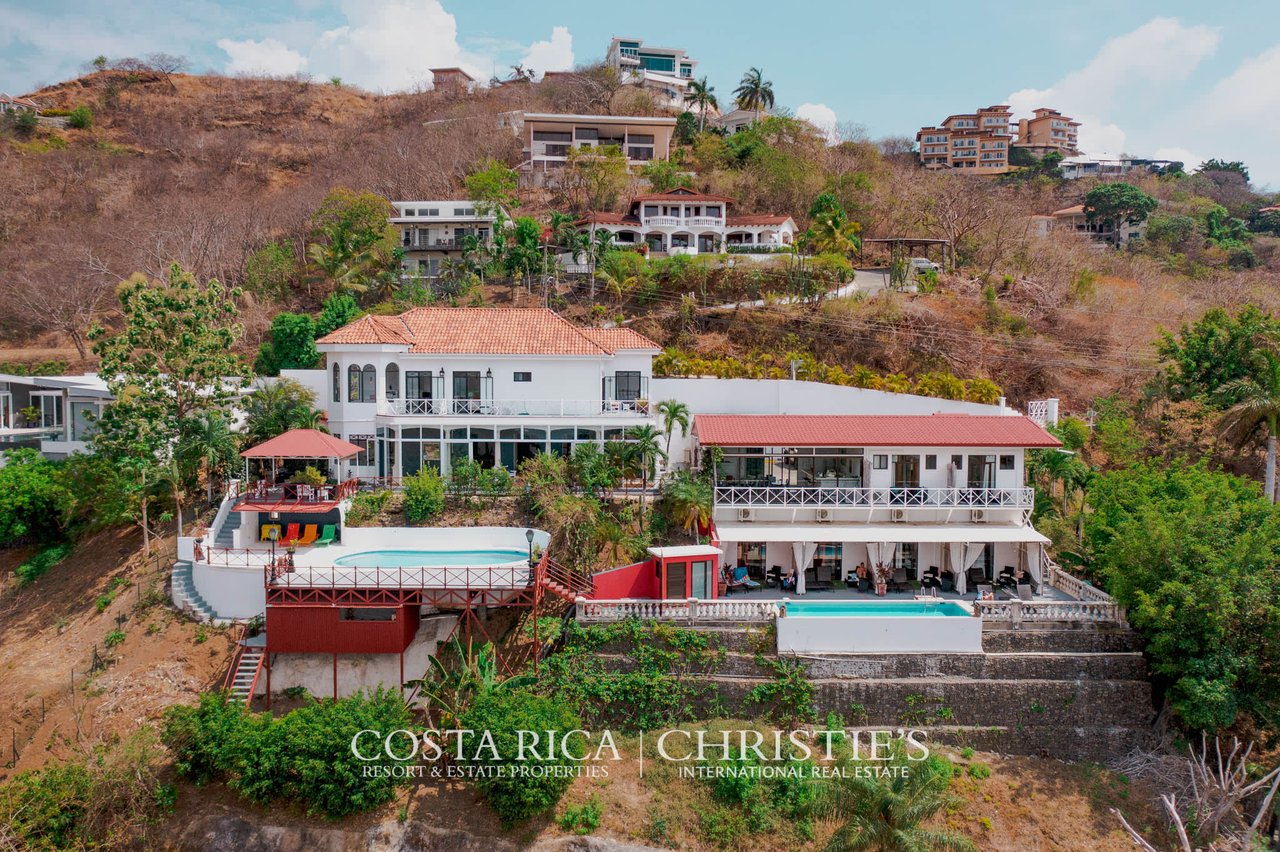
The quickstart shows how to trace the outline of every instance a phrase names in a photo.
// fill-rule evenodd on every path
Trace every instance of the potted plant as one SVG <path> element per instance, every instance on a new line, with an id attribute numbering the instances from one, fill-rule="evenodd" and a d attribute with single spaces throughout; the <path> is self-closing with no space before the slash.
<path id="1" fill-rule="evenodd" d="M 41 410 L 39 406 L 34 405 L 30 405 L 19 410 L 19 412 L 22 416 L 27 427 L 32 428 L 39 426 L 41 418 Z"/>

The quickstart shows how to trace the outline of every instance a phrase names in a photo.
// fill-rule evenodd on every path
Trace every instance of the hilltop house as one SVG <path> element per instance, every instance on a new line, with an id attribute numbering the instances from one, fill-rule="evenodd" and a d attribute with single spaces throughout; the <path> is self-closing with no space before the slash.
<path id="1" fill-rule="evenodd" d="M 465 94 L 474 90 L 477 85 L 477 81 L 461 68 L 455 67 L 429 69 L 432 75 L 434 90 L 451 94 Z"/>
<path id="2" fill-rule="evenodd" d="M 318 340 L 317 348 L 328 356 L 328 371 L 287 371 L 316 389 L 327 409 L 329 429 L 365 451 L 350 464 L 355 476 L 401 477 L 428 467 L 447 473 L 458 460 L 474 459 L 487 467 L 502 465 L 513 471 L 526 458 L 544 451 L 568 454 L 577 443 L 621 439 L 624 429 L 650 421 L 648 402 L 652 357 L 660 351 L 658 344 L 629 329 L 580 328 L 547 309 L 494 308 L 416 308 L 396 316 L 367 316 Z"/>
<path id="3" fill-rule="evenodd" d="M 1146 235 L 1147 220 L 1134 224 L 1123 221 L 1117 229 L 1112 222 L 1099 220 L 1090 221 L 1082 204 L 1078 204 L 1055 211 L 1050 215 L 1031 217 L 1038 237 L 1047 237 L 1051 231 L 1071 231 L 1086 235 L 1095 240 L 1119 246 L 1127 245 L 1130 241 L 1141 239 Z"/>
<path id="4" fill-rule="evenodd" d="M 63 458 L 73 453 L 86 451 L 98 417 L 112 398 L 103 379 L 96 374 L 40 376 L 0 374 L 0 450 L 18 447 L 38 448 L 45 456 L 54 459 Z"/>
<path id="5" fill-rule="evenodd" d="M 645 46 L 641 39 L 625 38 L 613 38 L 606 55 L 606 64 L 617 71 L 623 84 L 638 86 L 651 94 L 659 106 L 669 109 L 682 110 L 686 109 L 685 98 L 697 61 L 690 58 L 683 49 Z"/>
<path id="6" fill-rule="evenodd" d="M 390 221 L 399 231 L 399 243 L 404 253 L 401 267 L 404 275 L 433 278 L 439 275 L 441 261 L 447 258 L 458 259 L 462 256 L 468 237 L 475 237 L 482 245 L 491 245 L 499 214 L 505 222 L 510 219 L 503 209 L 486 209 L 469 200 L 442 200 L 438 201 L 392 201 L 395 212 Z"/>
<path id="7" fill-rule="evenodd" d="M 1013 139 L 1011 124 L 1012 109 L 1006 105 L 993 105 L 969 114 L 954 114 L 948 117 L 938 126 L 924 127 L 916 134 L 921 165 L 931 169 L 961 169 L 972 170 L 978 174 L 1000 174 L 1009 170 L 1008 151 Z"/>
<path id="8" fill-rule="evenodd" d="M 598 147 L 616 146 L 627 158 L 629 165 L 638 166 L 654 159 L 666 160 L 669 156 L 676 121 L 674 117 L 651 116 L 618 116 L 524 113 L 519 131 L 524 145 L 522 170 L 533 172 L 544 172 L 562 167 L 567 161 L 570 149 L 591 150 Z"/>
<path id="9" fill-rule="evenodd" d="M 0 92 L 0 114 L 27 110 L 35 112 L 39 111 L 39 105 L 32 100 L 20 97 L 12 96 L 6 93 Z"/>
<path id="10" fill-rule="evenodd" d="M 684 254 L 717 253 L 727 250 L 784 250 L 794 243 L 797 228 L 791 217 L 783 215 L 728 216 L 728 208 L 735 201 L 728 197 L 699 193 L 689 189 L 679 188 L 667 192 L 639 195 L 634 198 L 627 213 L 591 212 L 578 223 L 578 229 L 593 234 L 600 229 L 612 233 L 617 244 L 623 247 L 643 247 L 651 254 Z"/>
<path id="11" fill-rule="evenodd" d="M 1013 146 L 1025 149 L 1039 158 L 1051 152 L 1056 152 L 1065 157 L 1078 156 L 1078 128 L 1081 123 L 1053 109 L 1043 107 L 1034 110 L 1032 118 L 1018 119 L 1018 137 Z"/>

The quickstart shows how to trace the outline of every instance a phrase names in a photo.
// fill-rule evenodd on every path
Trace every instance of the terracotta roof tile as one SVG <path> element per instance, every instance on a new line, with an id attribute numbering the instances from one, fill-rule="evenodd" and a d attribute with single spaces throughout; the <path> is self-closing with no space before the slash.
<path id="1" fill-rule="evenodd" d="M 1030 418 L 1020 415 L 933 414 L 929 415 L 695 415 L 694 430 L 701 445 L 771 447 L 808 446 L 821 447 L 891 446 L 1058 447 L 1061 443 Z"/>
<path id="2" fill-rule="evenodd" d="M 638 217 L 634 215 L 609 212 L 601 212 L 591 211 L 578 222 L 583 223 L 610 224 L 632 224 L 639 225 L 640 221 Z"/>
<path id="3" fill-rule="evenodd" d="M 785 223 L 792 218 L 785 215 L 745 215 L 739 216 L 728 217 L 726 221 L 726 227 L 762 225 L 780 225 Z"/>
<path id="4" fill-rule="evenodd" d="M 615 348 L 660 348 L 652 341 L 629 329 L 582 329 L 550 310 L 542 308 L 445 308 L 423 307 L 412 309 L 396 317 L 366 316 L 319 339 L 317 344 L 362 345 L 379 344 L 408 346 L 410 352 L 450 354 L 568 355 L 592 356 L 612 353 Z"/>
<path id="5" fill-rule="evenodd" d="M 661 348 L 656 342 L 628 327 L 617 327 L 615 328 L 581 328 L 581 332 L 605 349 L 612 352 L 621 349 L 649 349 L 660 350 Z"/>
<path id="6" fill-rule="evenodd" d="M 651 193 L 634 196 L 632 202 L 661 201 L 709 201 L 731 203 L 735 202 L 733 198 L 717 195 L 699 193 L 688 189 L 676 189 L 661 193 Z"/>

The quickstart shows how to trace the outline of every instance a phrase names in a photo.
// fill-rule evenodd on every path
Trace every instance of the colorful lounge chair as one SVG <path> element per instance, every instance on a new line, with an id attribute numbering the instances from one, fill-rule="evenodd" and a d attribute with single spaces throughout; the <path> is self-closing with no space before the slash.
<path id="1" fill-rule="evenodd" d="M 297 544 L 303 546 L 311 546 L 317 539 L 319 534 L 317 525 L 313 524 L 307 524 L 304 528 L 302 537 L 298 540 Z"/>
<path id="2" fill-rule="evenodd" d="M 264 542 L 268 541 L 272 538 L 270 534 L 273 529 L 276 533 L 276 538 L 279 539 L 280 527 L 278 524 L 264 524 L 261 528 L 260 541 Z"/>
<path id="3" fill-rule="evenodd" d="M 290 523 L 287 527 L 286 533 L 283 539 L 283 546 L 296 545 L 300 536 L 300 523 Z"/>
<path id="4" fill-rule="evenodd" d="M 315 546 L 326 546 L 334 542 L 336 538 L 336 525 L 328 524 L 323 526 L 322 534 L 315 543 Z"/>

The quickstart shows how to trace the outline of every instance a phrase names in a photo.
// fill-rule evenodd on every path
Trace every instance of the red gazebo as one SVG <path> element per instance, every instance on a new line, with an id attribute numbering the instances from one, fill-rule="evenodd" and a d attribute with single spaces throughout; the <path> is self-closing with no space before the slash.
<path id="1" fill-rule="evenodd" d="M 272 459 L 272 485 L 261 481 L 254 487 L 245 486 L 241 501 L 235 507 L 237 511 L 247 512 L 278 511 L 284 509 L 294 512 L 325 512 L 355 491 L 358 484 L 357 479 L 343 479 L 343 462 L 363 452 L 364 448 L 327 433 L 312 429 L 293 429 L 242 452 L 246 467 L 245 482 L 248 483 L 248 463 L 250 459 Z M 274 485 L 276 459 L 326 460 L 332 462 L 336 485 L 314 486 L 290 483 Z"/>

